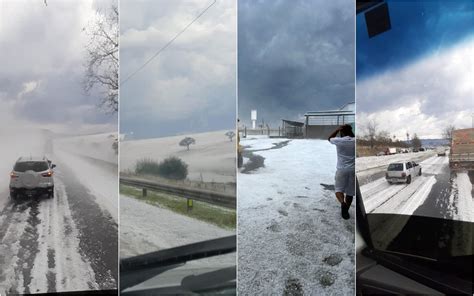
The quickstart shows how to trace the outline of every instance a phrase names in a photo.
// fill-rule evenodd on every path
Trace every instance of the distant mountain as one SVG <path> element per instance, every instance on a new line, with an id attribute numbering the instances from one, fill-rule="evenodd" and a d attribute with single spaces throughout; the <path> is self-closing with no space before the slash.
<path id="1" fill-rule="evenodd" d="M 450 144 L 450 142 L 448 140 L 444 139 L 420 139 L 422 144 L 422 147 L 430 147 L 445 146 L 449 146 Z M 411 144 L 411 142 L 409 141 L 403 141 L 406 143 Z"/>
<path id="2" fill-rule="evenodd" d="M 422 145 L 422 146 L 429 147 L 443 146 L 447 146 L 450 145 L 450 141 L 445 139 L 421 139 Z"/>

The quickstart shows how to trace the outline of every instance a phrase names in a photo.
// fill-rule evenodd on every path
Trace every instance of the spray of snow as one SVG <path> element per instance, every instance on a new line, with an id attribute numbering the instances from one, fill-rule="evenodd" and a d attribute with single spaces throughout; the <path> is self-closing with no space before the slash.
<path id="1" fill-rule="evenodd" d="M 103 134 L 59 139 L 54 141 L 54 154 L 62 163 L 72 170 L 81 183 L 86 186 L 89 190 L 96 198 L 96 202 L 113 217 L 116 222 L 118 221 L 118 182 L 117 165 L 118 157 L 112 147 L 116 134 L 110 133 Z"/>

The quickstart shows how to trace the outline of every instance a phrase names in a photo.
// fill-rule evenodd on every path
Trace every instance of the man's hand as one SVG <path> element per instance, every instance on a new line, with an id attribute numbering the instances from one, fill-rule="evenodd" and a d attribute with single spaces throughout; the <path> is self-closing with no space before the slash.
<path id="1" fill-rule="evenodd" d="M 342 126 L 337 127 L 332 134 L 328 137 L 328 141 L 330 141 L 330 139 L 336 137 L 337 134 L 343 129 L 344 125 L 340 125 Z"/>

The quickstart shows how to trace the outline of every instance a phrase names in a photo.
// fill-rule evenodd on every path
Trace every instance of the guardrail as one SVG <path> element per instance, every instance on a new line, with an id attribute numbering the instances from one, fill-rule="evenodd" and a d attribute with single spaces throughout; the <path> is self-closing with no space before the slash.
<path id="1" fill-rule="evenodd" d="M 203 202 L 213 204 L 218 206 L 225 207 L 231 209 L 236 209 L 236 199 L 234 195 L 193 188 L 185 188 L 177 186 L 166 184 L 160 184 L 152 181 L 134 178 L 120 177 L 120 184 L 141 188 L 142 188 L 144 195 L 146 195 L 146 190 L 161 192 L 171 194 L 187 199 L 192 199 Z"/>

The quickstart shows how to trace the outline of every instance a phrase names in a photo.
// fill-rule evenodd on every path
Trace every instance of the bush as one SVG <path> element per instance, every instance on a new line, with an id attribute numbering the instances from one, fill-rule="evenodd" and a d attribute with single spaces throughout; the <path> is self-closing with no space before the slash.
<path id="1" fill-rule="evenodd" d="M 137 161 L 136 168 L 135 170 L 136 174 L 143 174 L 154 175 L 169 179 L 178 180 L 182 180 L 187 178 L 188 172 L 188 166 L 185 162 L 180 159 L 176 157 L 170 157 L 159 163 L 154 160 L 150 159 L 144 159 Z"/>

